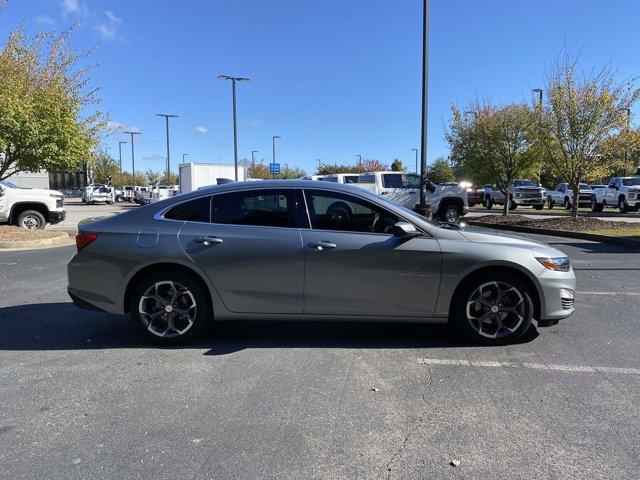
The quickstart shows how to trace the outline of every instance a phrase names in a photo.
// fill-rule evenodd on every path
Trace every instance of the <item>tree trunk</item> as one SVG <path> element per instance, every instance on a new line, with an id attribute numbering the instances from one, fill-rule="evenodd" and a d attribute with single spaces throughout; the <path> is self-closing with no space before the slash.
<path id="1" fill-rule="evenodd" d="M 506 217 L 509 213 L 510 200 L 511 192 L 510 194 L 510 189 L 506 189 L 503 194 L 504 198 L 503 209 L 502 215 Z"/>
<path id="2" fill-rule="evenodd" d="M 573 199 L 572 203 L 571 216 L 572 218 L 576 219 L 578 214 L 579 200 L 579 184 L 575 185 L 572 185 L 572 195 Z"/>

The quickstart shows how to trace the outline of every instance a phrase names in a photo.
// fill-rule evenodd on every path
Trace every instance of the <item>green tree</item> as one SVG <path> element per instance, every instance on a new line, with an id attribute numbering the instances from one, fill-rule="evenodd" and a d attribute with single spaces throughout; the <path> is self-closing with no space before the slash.
<path id="1" fill-rule="evenodd" d="M 383 163 L 376 159 L 365 159 L 360 162 L 355 168 L 355 173 L 362 173 L 380 171 L 389 171 L 389 166 Z"/>
<path id="2" fill-rule="evenodd" d="M 279 178 L 286 179 L 294 179 L 301 178 L 307 175 L 307 173 L 303 170 L 299 168 L 295 167 L 293 168 L 288 168 L 285 170 L 283 170 L 279 176 Z"/>
<path id="3" fill-rule="evenodd" d="M 168 175 L 167 176 L 166 171 L 162 177 L 162 184 L 167 185 L 178 185 L 179 183 L 179 176 L 175 173 L 170 171 Z"/>
<path id="4" fill-rule="evenodd" d="M 112 180 L 112 184 L 118 182 L 119 170 L 119 163 L 114 159 L 109 156 L 105 150 L 100 150 L 92 155 L 89 164 L 91 168 L 91 181 L 98 183 L 107 184 L 110 177 Z"/>
<path id="5" fill-rule="evenodd" d="M 394 160 L 391 165 L 391 170 L 394 171 L 400 172 L 405 171 L 405 167 L 403 165 L 401 160 L 399 159 L 394 159 Z"/>
<path id="6" fill-rule="evenodd" d="M 578 207 L 579 183 L 608 175 L 617 162 L 606 161 L 607 143 L 619 132 L 624 132 L 628 125 L 627 111 L 637 100 L 640 95 L 640 90 L 634 87 L 635 77 L 618 83 L 609 68 L 591 69 L 592 73 L 585 76 L 580 68 L 580 55 L 573 55 L 565 50 L 562 55 L 556 62 L 545 83 L 546 101 L 536 107 L 536 114 L 538 139 L 543 148 L 547 165 L 557 177 L 562 178 L 570 184 L 573 190 L 572 217 L 577 217 Z M 629 136 L 623 135 L 624 141 Z"/>
<path id="7" fill-rule="evenodd" d="M 154 186 L 159 183 L 162 177 L 161 174 L 154 170 L 150 168 L 144 173 L 144 179 L 145 177 L 147 183 L 150 185 Z"/>
<path id="8" fill-rule="evenodd" d="M 449 162 L 446 158 L 439 157 L 428 167 L 427 176 L 428 179 L 435 183 L 449 182 L 454 180 L 454 175 L 451 166 Z"/>
<path id="9" fill-rule="evenodd" d="M 268 179 L 273 177 L 269 172 L 269 167 L 262 161 L 255 161 L 245 160 L 244 162 L 246 174 L 247 178 L 256 179 Z"/>
<path id="10" fill-rule="evenodd" d="M 96 145 L 98 132 L 104 127 L 104 116 L 96 112 L 83 117 L 83 112 L 89 111 L 98 102 L 97 91 L 89 86 L 89 74 L 92 68 L 83 66 L 92 52 L 76 53 L 68 42 L 73 28 L 61 34 L 42 33 L 30 40 L 21 29 L 11 32 L 0 53 L 0 151 L 4 153 L 4 159 L 0 161 L 0 180 L 18 172 L 34 172 L 42 169 L 53 170 L 76 170 L 89 159 L 92 148 Z"/>

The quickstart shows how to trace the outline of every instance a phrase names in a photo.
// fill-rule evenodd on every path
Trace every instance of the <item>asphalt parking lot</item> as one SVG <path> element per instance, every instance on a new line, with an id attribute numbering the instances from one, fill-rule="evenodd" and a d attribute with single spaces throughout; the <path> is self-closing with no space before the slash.
<path id="1" fill-rule="evenodd" d="M 640 464 L 640 254 L 627 248 L 581 241 L 546 238 L 571 257 L 578 280 L 577 313 L 556 327 L 530 331 L 523 342 L 509 347 L 476 347 L 461 342 L 444 327 L 387 324 L 253 323 L 215 326 L 200 343 L 181 348 L 157 348 L 135 335 L 129 318 L 76 309 L 66 297 L 66 263 L 75 250 L 71 247 L 0 254 L 0 399 L 0 478 L 285 479 L 449 479 L 639 478 Z M 453 459 L 461 461 L 458 467 L 448 465 Z"/>

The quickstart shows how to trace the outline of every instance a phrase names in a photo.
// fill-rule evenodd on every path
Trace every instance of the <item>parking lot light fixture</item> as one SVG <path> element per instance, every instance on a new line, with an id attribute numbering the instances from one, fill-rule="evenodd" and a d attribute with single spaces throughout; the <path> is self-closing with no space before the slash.
<path id="1" fill-rule="evenodd" d="M 134 144 L 134 135 L 139 135 L 142 133 L 138 131 L 127 131 L 123 132 L 123 133 L 132 135 L 131 136 L 131 149 L 132 171 L 132 183 L 135 188 L 136 183 L 135 182 L 135 165 Z"/>
<path id="2" fill-rule="evenodd" d="M 541 107 L 542 107 L 543 97 L 543 90 L 540 88 L 535 88 L 531 90 L 532 92 L 538 94 L 539 98 L 538 99 L 538 106 Z"/>
<path id="3" fill-rule="evenodd" d="M 250 78 L 240 77 L 235 77 L 224 75 L 219 75 L 217 79 L 226 80 L 230 80 L 232 83 L 232 104 L 233 126 L 234 150 L 235 181 L 238 181 L 238 156 L 237 133 L 237 124 L 236 101 L 236 82 L 248 82 Z"/>
<path id="4" fill-rule="evenodd" d="M 128 143 L 125 141 L 120 141 L 118 142 L 119 150 L 119 163 L 120 177 L 120 181 L 122 181 L 122 148 L 121 150 L 122 144 Z"/>
<path id="5" fill-rule="evenodd" d="M 170 171 L 170 157 L 169 134 L 169 118 L 176 118 L 179 116 L 172 114 L 165 114 L 159 113 L 155 116 L 163 117 L 165 118 L 166 128 L 166 148 L 167 152 L 166 161 L 166 176 L 167 182 L 169 177 Z"/>
<path id="6" fill-rule="evenodd" d="M 182 156 L 182 161 L 184 165 L 185 161 L 186 156 L 190 155 L 187 153 L 183 153 Z"/>
<path id="7" fill-rule="evenodd" d="M 272 164 L 275 164 L 276 162 L 276 139 L 280 139 L 283 137 L 279 136 L 272 136 Z M 272 174 L 272 175 L 275 180 L 275 174 L 276 173 Z"/>

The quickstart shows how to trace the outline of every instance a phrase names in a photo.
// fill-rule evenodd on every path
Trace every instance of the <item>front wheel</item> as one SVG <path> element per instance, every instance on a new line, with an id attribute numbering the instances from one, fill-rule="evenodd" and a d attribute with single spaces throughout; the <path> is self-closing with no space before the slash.
<path id="1" fill-rule="evenodd" d="M 208 298 L 208 294 L 200 284 L 184 274 L 167 272 L 154 274 L 140 281 L 136 287 L 131 297 L 130 310 L 134 321 L 137 327 L 147 338 L 164 345 L 173 345 L 186 342 L 197 336 L 209 323 L 211 315 Z"/>
<path id="2" fill-rule="evenodd" d="M 554 207 L 554 203 L 553 199 L 549 196 L 547 199 L 548 210 L 549 209 L 553 209 Z"/>
<path id="3" fill-rule="evenodd" d="M 628 212 L 628 208 L 624 198 L 621 197 L 619 200 L 618 205 L 619 212 L 622 214 L 624 214 Z"/>
<path id="4" fill-rule="evenodd" d="M 602 203 L 598 203 L 595 197 L 592 197 L 591 204 L 591 208 L 592 212 L 597 213 L 602 212 L 603 210 L 603 205 Z"/>
<path id="5" fill-rule="evenodd" d="M 452 322 L 463 335 L 475 343 L 490 345 L 503 345 L 515 342 L 525 333 L 531 324 L 533 313 L 533 304 L 527 286 L 517 278 L 512 275 L 499 272 L 489 272 L 467 280 L 454 300 Z"/>
<path id="6" fill-rule="evenodd" d="M 571 202 L 570 201 L 567 197 L 565 197 L 563 205 L 565 210 L 571 210 L 572 206 Z"/>
<path id="7" fill-rule="evenodd" d="M 19 214 L 17 221 L 17 226 L 25 229 L 36 230 L 40 230 L 45 228 L 46 224 L 46 220 L 43 214 L 37 211 L 33 210 L 27 210 Z"/>
<path id="8" fill-rule="evenodd" d="M 448 223 L 456 224 L 460 221 L 461 213 L 459 207 L 454 204 L 450 204 L 446 206 L 442 215 L 443 220 Z"/>
<path id="9" fill-rule="evenodd" d="M 491 210 L 493 207 L 494 203 L 492 198 L 491 197 L 487 197 L 485 201 L 485 205 L 488 210 Z"/>

